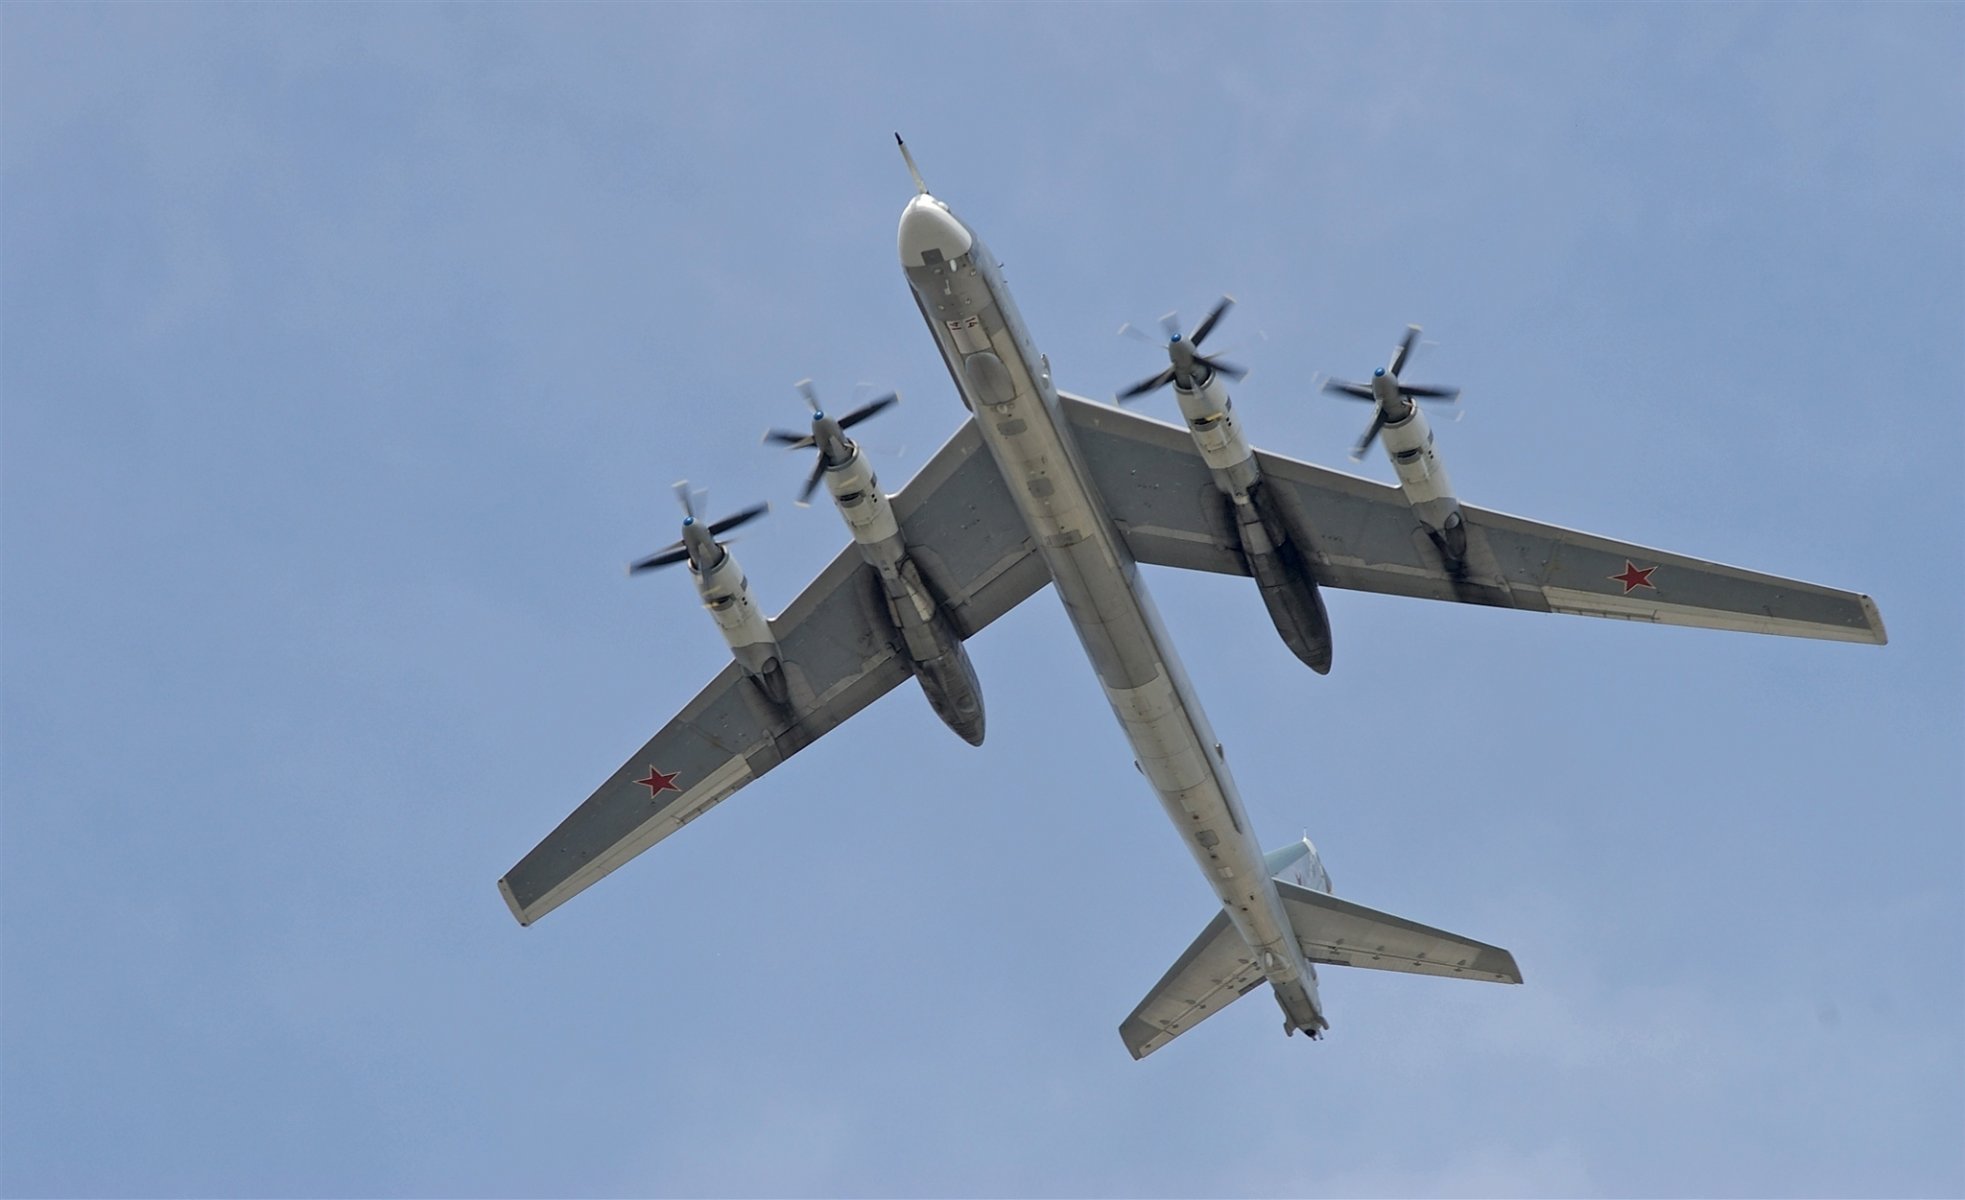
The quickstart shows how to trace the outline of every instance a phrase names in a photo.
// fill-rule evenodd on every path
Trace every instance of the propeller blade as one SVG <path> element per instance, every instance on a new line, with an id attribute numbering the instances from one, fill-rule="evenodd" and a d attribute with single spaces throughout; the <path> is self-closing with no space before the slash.
<path id="1" fill-rule="evenodd" d="M 1170 311 L 1160 317 L 1159 321 L 1168 341 L 1178 340 L 1180 334 L 1179 323 L 1177 311 Z"/>
<path id="2" fill-rule="evenodd" d="M 1129 322 L 1122 325 L 1117 332 L 1122 335 L 1147 344 L 1160 345 L 1161 341 L 1150 336 Z"/>
<path id="3" fill-rule="evenodd" d="M 628 571 L 631 575 L 684 561 L 688 557 L 683 543 L 677 542 L 673 546 L 630 564 Z"/>
<path id="4" fill-rule="evenodd" d="M 1206 338 L 1221 318 L 1235 303 L 1233 297 L 1224 295 L 1214 308 L 1203 320 L 1191 336 L 1191 342 L 1198 347 Z"/>
<path id="5" fill-rule="evenodd" d="M 898 402 L 899 398 L 897 393 L 890 393 L 859 408 L 839 419 L 840 428 L 850 428 Z"/>
<path id="6" fill-rule="evenodd" d="M 1352 460 L 1357 461 L 1361 459 L 1376 439 L 1384 423 L 1384 417 L 1382 411 L 1374 414 L 1373 420 L 1364 435 L 1356 445 L 1351 453 Z"/>
<path id="7" fill-rule="evenodd" d="M 1404 338 L 1395 352 L 1387 371 L 1389 375 L 1396 377 L 1401 373 L 1409 357 L 1421 334 L 1421 328 L 1415 325 L 1409 325 Z"/>
<path id="8" fill-rule="evenodd" d="M 1375 402 L 1375 397 L 1369 386 L 1359 383 L 1331 379 L 1324 382 L 1322 389 L 1325 393 L 1341 395 L 1370 402 Z"/>
<path id="9" fill-rule="evenodd" d="M 675 492 L 687 518 L 694 520 L 695 516 L 695 494 L 691 492 L 687 480 L 682 480 L 673 485 Z"/>
<path id="10" fill-rule="evenodd" d="M 1143 396 L 1171 383 L 1174 378 L 1174 369 L 1170 366 L 1156 375 L 1140 382 L 1118 394 L 1116 398 L 1122 402 Z"/>
<path id="11" fill-rule="evenodd" d="M 822 411 L 812 380 L 808 378 L 798 382 L 795 386 L 815 413 Z"/>
<path id="12" fill-rule="evenodd" d="M 1456 401 L 1460 393 L 1460 389 L 1456 387 L 1418 386 L 1409 386 L 1401 384 L 1401 391 L 1409 397 L 1447 402 Z"/>
<path id="13" fill-rule="evenodd" d="M 816 460 L 812 470 L 799 495 L 798 503 L 801 507 L 809 506 L 810 499 L 822 479 L 825 469 L 825 461 L 823 456 L 819 456 Z"/>
<path id="14" fill-rule="evenodd" d="M 713 536 L 719 536 L 745 524 L 769 511 L 769 503 L 761 503 L 716 521 L 707 528 Z"/>
<path id="15" fill-rule="evenodd" d="M 813 436 L 809 434 L 800 434 L 774 428 L 766 432 L 763 441 L 794 448 L 804 448 L 815 444 Z"/>
<path id="16" fill-rule="evenodd" d="M 1221 359 L 1197 355 L 1196 360 L 1205 364 L 1215 372 L 1232 380 L 1239 380 L 1245 377 L 1248 372 L 1247 368 Z"/>

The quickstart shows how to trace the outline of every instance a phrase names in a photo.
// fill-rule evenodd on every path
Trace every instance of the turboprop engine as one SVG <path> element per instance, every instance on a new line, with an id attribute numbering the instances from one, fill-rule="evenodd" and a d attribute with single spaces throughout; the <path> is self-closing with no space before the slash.
<path id="1" fill-rule="evenodd" d="M 1407 385 L 1398 378 L 1421 334 L 1420 326 L 1410 326 L 1387 366 L 1376 370 L 1369 384 L 1332 380 L 1325 381 L 1324 391 L 1372 402 L 1376 410 L 1371 424 L 1352 452 L 1353 461 L 1360 459 L 1382 432 L 1386 449 L 1409 504 L 1433 537 L 1450 567 L 1458 568 L 1465 558 L 1466 540 L 1463 517 L 1445 471 L 1434 450 L 1432 430 L 1415 400 L 1456 402 L 1459 388 Z"/>
<path id="2" fill-rule="evenodd" d="M 752 597 L 747 579 L 732 554 L 717 538 L 769 511 L 769 504 L 758 504 L 711 523 L 701 523 L 696 514 L 697 495 L 682 481 L 675 486 L 685 514 L 679 541 L 628 566 L 630 575 L 686 561 L 705 608 L 709 610 L 739 665 L 765 695 L 780 706 L 786 703 L 789 692 L 775 635 Z"/>
<path id="3" fill-rule="evenodd" d="M 817 449 L 817 461 L 801 493 L 800 504 L 805 503 L 823 480 L 863 557 L 879 576 L 888 617 L 927 701 L 940 719 L 971 745 L 980 745 L 986 732 L 980 685 L 961 639 L 908 552 L 902 530 L 862 450 L 844 431 L 899 401 L 896 394 L 886 395 L 836 419 L 824 412 L 809 379 L 797 385 L 813 412 L 811 433 L 802 435 L 783 430 L 768 431 L 765 440 L 789 447 Z"/>
<path id="4" fill-rule="evenodd" d="M 1171 383 L 1188 429 L 1217 486 L 1231 506 L 1244 557 L 1276 630 L 1294 654 L 1318 673 L 1328 673 L 1332 661 L 1329 621 L 1315 578 L 1299 548 L 1310 544 L 1292 514 L 1270 501 L 1251 447 L 1238 425 L 1222 378 L 1238 380 L 1247 375 L 1245 368 L 1201 353 L 1199 347 L 1235 301 L 1225 295 L 1188 337 L 1181 332 L 1177 316 L 1171 312 L 1161 319 L 1170 367 L 1122 392 L 1115 398 L 1122 403 L 1140 399 Z M 1145 338 L 1129 324 L 1120 332 Z"/>

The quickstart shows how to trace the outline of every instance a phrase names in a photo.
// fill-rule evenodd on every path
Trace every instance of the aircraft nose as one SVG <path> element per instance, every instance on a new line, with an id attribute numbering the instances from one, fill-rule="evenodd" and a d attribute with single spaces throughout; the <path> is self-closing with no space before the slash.
<path id="1" fill-rule="evenodd" d="M 972 237 L 959 221 L 939 202 L 924 193 L 910 201 L 903 213 L 899 226 L 898 247 L 902 265 L 907 268 L 926 266 L 933 259 L 952 260 L 968 252 L 973 243 Z"/>

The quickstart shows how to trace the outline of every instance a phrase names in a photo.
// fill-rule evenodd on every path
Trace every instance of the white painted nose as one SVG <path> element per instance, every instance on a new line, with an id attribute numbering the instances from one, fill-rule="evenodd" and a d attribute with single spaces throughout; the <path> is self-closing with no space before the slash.
<path id="1" fill-rule="evenodd" d="M 905 268 L 922 267 L 935 260 L 951 261 L 968 252 L 974 242 L 971 235 L 941 202 L 924 193 L 910 201 L 903 213 L 899 226 L 898 245 L 901 262 Z"/>

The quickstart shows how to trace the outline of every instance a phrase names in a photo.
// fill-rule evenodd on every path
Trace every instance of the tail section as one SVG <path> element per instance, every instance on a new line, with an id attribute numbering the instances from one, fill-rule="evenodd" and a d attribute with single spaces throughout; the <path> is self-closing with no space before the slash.
<path id="1" fill-rule="evenodd" d="M 1267 865 L 1304 956 L 1309 962 L 1517 984 L 1523 980 L 1512 954 L 1506 950 L 1370 908 L 1330 894 L 1330 879 L 1308 838 L 1266 855 Z M 1265 973 L 1255 954 L 1223 912 L 1219 913 L 1119 1028 L 1123 1040 L 1135 1059 L 1146 1056 L 1265 982 Z"/>

